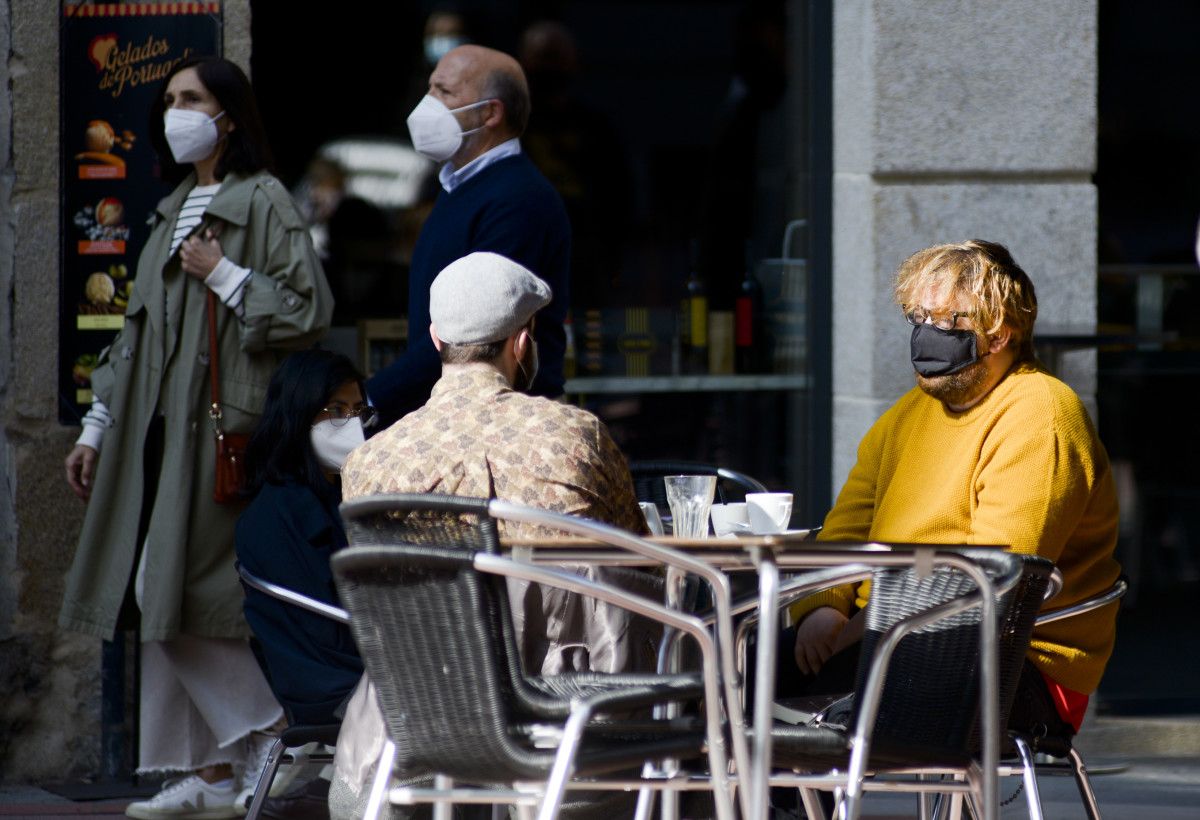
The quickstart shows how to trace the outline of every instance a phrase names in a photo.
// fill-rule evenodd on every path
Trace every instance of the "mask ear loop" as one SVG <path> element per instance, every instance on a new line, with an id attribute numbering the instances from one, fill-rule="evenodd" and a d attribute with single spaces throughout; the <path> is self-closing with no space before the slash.
<path id="1" fill-rule="evenodd" d="M 496 98 L 488 98 L 454 109 L 448 109 L 452 115 L 458 112 L 470 110 L 497 101 Z M 485 126 L 481 125 L 475 128 L 461 131 L 461 137 L 466 137 L 482 131 Z"/>
<path id="2" fill-rule="evenodd" d="M 523 361 L 524 355 L 516 358 L 516 364 L 520 371 L 525 384 L 522 390 L 527 390 L 531 388 L 533 383 L 533 379 L 528 371 L 524 366 Z M 526 335 L 526 344 L 530 346 L 535 344 L 532 333 L 528 328 L 524 328 Z"/>
<path id="3" fill-rule="evenodd" d="M 521 373 L 525 386 L 523 389 L 528 389 L 532 384 L 532 380 L 523 364 L 523 360 L 524 356 L 518 356 L 516 362 L 517 366 Z M 532 343 L 532 340 L 527 331 L 526 340 L 527 345 Z"/>
<path id="4" fill-rule="evenodd" d="M 476 108 L 489 103 L 498 101 L 497 98 L 488 98 L 453 109 L 447 109 L 451 114 Z"/>

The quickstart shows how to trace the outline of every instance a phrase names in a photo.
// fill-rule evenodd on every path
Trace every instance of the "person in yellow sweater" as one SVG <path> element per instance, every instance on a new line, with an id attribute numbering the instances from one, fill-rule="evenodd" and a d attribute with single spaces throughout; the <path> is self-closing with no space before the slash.
<path id="1" fill-rule="evenodd" d="M 1114 582 L 1120 571 L 1113 555 L 1119 525 L 1116 492 L 1107 456 L 1079 396 L 1036 362 L 1032 343 L 1037 304 L 1033 283 L 1004 247 L 981 239 L 923 249 L 905 261 L 897 273 L 894 295 L 912 326 L 911 353 L 917 384 L 879 418 L 860 443 L 856 462 L 819 535 L 822 540 L 1004 545 L 1013 552 L 1042 555 L 1056 563 L 1065 583 L 1052 605 L 1064 607 L 1103 591 Z M 1088 696 L 1096 689 L 1114 644 L 1116 604 L 1090 614 L 1036 628 L 1009 726 L 1028 730 L 1042 723 L 1054 731 L 1077 731 Z M 816 676 L 816 691 L 849 691 L 861 628 L 860 610 L 870 592 L 867 585 L 836 589 L 801 601 L 793 612 L 799 624 L 788 632 L 779 676 L 781 693 L 803 692 Z"/>

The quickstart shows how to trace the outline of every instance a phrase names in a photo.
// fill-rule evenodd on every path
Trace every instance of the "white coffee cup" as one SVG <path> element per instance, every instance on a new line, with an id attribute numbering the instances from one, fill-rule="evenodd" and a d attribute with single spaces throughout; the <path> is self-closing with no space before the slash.
<path id="1" fill-rule="evenodd" d="M 714 532 L 718 536 L 750 532 L 750 525 L 747 504 L 743 502 L 736 503 L 712 504 L 710 511 L 710 516 Z"/>
<path id="2" fill-rule="evenodd" d="M 793 503 L 793 493 L 778 492 L 776 493 L 749 493 L 745 495 L 749 522 L 751 532 L 755 534 L 771 534 L 783 532 L 789 528 Z"/>

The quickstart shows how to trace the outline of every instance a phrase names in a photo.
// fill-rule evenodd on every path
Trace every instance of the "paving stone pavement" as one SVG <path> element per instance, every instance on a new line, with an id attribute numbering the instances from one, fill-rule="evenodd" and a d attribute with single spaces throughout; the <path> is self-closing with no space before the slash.
<path id="1" fill-rule="evenodd" d="M 1118 717 L 1090 716 L 1075 743 L 1085 757 L 1105 820 L 1200 820 L 1200 717 Z M 28 818 L 39 820 L 124 817 L 124 808 L 133 799 L 144 799 L 140 796 L 105 800 L 73 801 L 35 785 L 0 785 L 0 818 Z M 1068 777 L 1042 777 L 1039 786 L 1046 820 L 1084 820 L 1085 816 L 1073 780 Z M 917 817 L 915 797 L 875 793 L 864 802 L 863 820 L 897 820 Z M 1001 820 L 1028 817 L 1023 793 L 1002 809 Z M 1012 797 L 1019 781 L 1013 778 L 1001 782 L 1001 800 Z"/>
<path id="2" fill-rule="evenodd" d="M 1144 820 L 1197 820 L 1200 816 L 1200 755 L 1103 754 L 1094 749 L 1087 752 L 1086 762 L 1094 774 L 1092 779 L 1105 820 Z M 35 786 L 0 786 L 0 817 L 39 820 L 74 820 L 122 816 L 129 799 L 86 802 L 73 802 Z M 1046 820 L 1084 820 L 1085 816 L 1072 780 L 1067 777 L 1042 777 L 1040 787 Z M 864 804 L 863 820 L 897 820 L 917 817 L 915 799 L 909 796 L 874 794 Z M 1027 817 L 1023 794 L 1001 810 L 1001 820 Z M 1017 779 L 1007 779 L 1001 783 L 1002 800 L 1012 795 L 1017 785 Z M 1200 736 L 1200 722 L 1193 719 L 1188 722 L 1197 727 L 1196 736 Z"/>

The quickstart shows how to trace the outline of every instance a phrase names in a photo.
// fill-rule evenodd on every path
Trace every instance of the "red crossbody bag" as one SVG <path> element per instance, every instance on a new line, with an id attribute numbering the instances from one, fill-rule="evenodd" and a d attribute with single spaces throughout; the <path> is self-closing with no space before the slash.
<path id="1" fill-rule="evenodd" d="M 206 304 L 209 338 L 209 360 L 211 395 L 211 405 L 209 413 L 215 439 L 216 456 L 213 498 L 219 504 L 237 503 L 245 500 L 247 496 L 244 461 L 245 450 L 250 436 L 246 434 L 228 433 L 223 430 L 223 418 L 220 395 L 219 363 L 216 324 L 216 298 L 214 293 L 209 289 Z"/>

